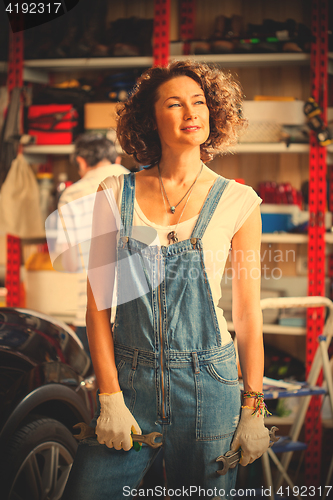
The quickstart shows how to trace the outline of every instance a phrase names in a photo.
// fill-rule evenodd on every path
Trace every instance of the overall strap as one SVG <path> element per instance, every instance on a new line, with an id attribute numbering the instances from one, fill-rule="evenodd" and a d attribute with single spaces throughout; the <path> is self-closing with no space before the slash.
<path id="1" fill-rule="evenodd" d="M 195 226 L 192 233 L 191 238 L 202 238 L 207 227 L 213 215 L 223 193 L 225 189 L 229 182 L 230 181 L 221 176 L 220 175 L 215 181 L 207 196 L 198 218 Z"/>
<path id="2" fill-rule="evenodd" d="M 124 180 L 122 196 L 121 207 L 121 218 L 122 226 L 120 232 L 120 237 L 125 236 L 130 237 L 132 232 L 133 214 L 134 209 L 135 191 L 135 174 L 133 172 L 124 175 Z"/>

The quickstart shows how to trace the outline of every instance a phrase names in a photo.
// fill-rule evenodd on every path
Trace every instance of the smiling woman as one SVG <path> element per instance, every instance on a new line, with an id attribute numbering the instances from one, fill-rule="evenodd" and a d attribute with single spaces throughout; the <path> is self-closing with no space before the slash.
<path id="1" fill-rule="evenodd" d="M 187 61 L 171 63 L 167 68 L 152 67 L 140 77 L 129 99 L 119 108 L 117 133 L 122 148 L 147 167 L 137 173 L 106 178 L 100 185 L 95 202 L 88 276 L 87 329 L 91 355 L 99 388 L 97 420 L 93 421 L 98 442 L 87 439 L 80 444 L 69 479 L 64 499 L 122 498 L 126 488 L 135 490 L 159 451 L 143 446 L 139 454 L 133 453 L 132 434 L 159 432 L 162 439 L 167 485 L 171 490 L 192 490 L 192 498 L 200 498 L 199 488 L 206 489 L 206 497 L 211 498 L 218 493 L 223 500 L 229 497 L 236 480 L 237 467 L 224 476 L 216 474 L 216 458 L 233 448 L 242 448 L 241 464 L 246 465 L 262 455 L 269 446 L 269 431 L 264 425 L 264 404 L 262 398 L 263 357 L 262 318 L 260 306 L 260 246 L 261 224 L 259 207 L 260 199 L 252 189 L 216 174 L 204 164 L 233 144 L 244 121 L 241 114 L 242 94 L 239 85 L 227 74 L 203 64 Z M 241 406 L 235 350 L 222 310 L 218 306 L 221 295 L 221 277 L 215 266 L 223 271 L 232 241 L 232 267 L 242 266 L 233 281 L 233 313 L 244 385 L 247 395 L 246 406 Z M 115 273 L 117 277 L 117 312 L 113 331 L 110 330 L 110 309 L 106 298 L 113 296 Z M 154 233 L 150 245 L 143 236 L 145 229 Z M 252 260 L 242 258 L 250 251 L 257 257 Z M 119 228 L 119 239 L 114 231 L 105 228 Z M 223 262 L 218 258 L 223 251 Z"/>
<path id="2" fill-rule="evenodd" d="M 155 115 L 157 131 L 161 142 L 161 147 L 164 152 L 169 148 L 181 147 L 186 144 L 201 145 L 208 139 L 209 133 L 209 112 L 206 102 L 205 96 L 200 86 L 193 80 L 186 76 L 179 76 L 162 84 L 159 89 L 158 99 L 155 104 Z"/>
<path id="3" fill-rule="evenodd" d="M 175 61 L 166 68 L 152 68 L 148 70 L 139 78 L 130 101 L 121 104 L 118 114 L 117 134 L 125 151 L 136 159 L 140 164 L 147 165 L 155 164 L 160 160 L 161 150 L 160 140 L 155 120 L 155 106 L 159 99 L 163 84 L 170 84 L 173 90 L 168 97 L 179 96 L 179 83 L 186 75 L 196 86 L 195 94 L 199 90 L 204 99 L 209 112 L 210 131 L 209 135 L 201 145 L 201 157 L 203 161 L 211 160 L 217 154 L 227 151 L 237 140 L 238 135 L 245 122 L 241 113 L 243 94 L 240 86 L 230 74 L 204 64 L 191 61 Z M 176 106 L 180 104 L 173 102 Z"/>

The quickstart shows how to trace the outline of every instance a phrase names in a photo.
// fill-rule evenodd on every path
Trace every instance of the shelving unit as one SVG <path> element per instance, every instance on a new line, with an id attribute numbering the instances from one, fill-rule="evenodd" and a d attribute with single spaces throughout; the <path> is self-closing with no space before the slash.
<path id="1" fill-rule="evenodd" d="M 123 57 L 111 58 L 54 59 L 36 60 L 28 60 L 23 62 L 23 79 L 28 82 L 49 83 L 49 73 L 55 74 L 61 72 L 113 70 L 131 68 L 147 68 L 153 64 L 153 57 Z M 244 68 L 248 71 L 255 66 L 261 68 L 288 67 L 291 72 L 294 66 L 310 68 L 311 60 L 310 54 L 302 53 L 256 54 L 250 54 L 230 54 L 216 55 L 212 54 L 200 55 L 176 55 L 170 56 L 170 60 L 176 59 L 180 60 L 190 58 L 200 61 L 218 65 L 222 68 Z M 310 155 L 310 144 L 292 144 L 287 147 L 285 143 L 240 143 L 230 152 L 243 155 L 250 154 L 290 154 Z M 44 146 L 30 145 L 23 148 L 25 155 L 36 158 L 42 155 L 70 155 L 74 150 L 73 145 L 53 146 Z M 297 234 L 277 233 L 269 234 L 265 233 L 262 237 L 262 243 L 293 244 L 308 244 L 309 239 L 307 234 Z M 265 324 L 263 333 L 282 335 L 306 336 L 307 328 L 287 327 L 274 324 Z M 328 72 L 333 75 L 333 53 L 328 54 Z M 325 233 L 324 241 L 329 244 L 333 244 L 333 233 Z M 0 62 L 0 71 L 7 72 L 7 64 Z M 333 145 L 326 149 L 328 153 L 333 154 Z M 233 331 L 233 324 L 228 322 L 228 328 Z"/>

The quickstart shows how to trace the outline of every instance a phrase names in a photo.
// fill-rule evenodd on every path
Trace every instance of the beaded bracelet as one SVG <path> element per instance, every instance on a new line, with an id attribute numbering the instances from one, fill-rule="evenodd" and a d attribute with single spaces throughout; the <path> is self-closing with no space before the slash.
<path id="1" fill-rule="evenodd" d="M 243 393 L 243 397 L 246 399 L 252 398 L 256 399 L 256 404 L 254 407 L 244 406 L 240 407 L 243 409 L 244 408 L 254 409 L 253 410 L 252 416 L 253 415 L 257 414 L 257 416 L 262 415 L 266 416 L 271 414 L 268 410 L 266 405 L 264 401 L 264 394 L 260 392 L 248 391 L 247 391 Z"/>
<path id="2" fill-rule="evenodd" d="M 243 393 L 243 397 L 246 398 L 264 398 L 264 394 L 261 392 L 247 391 Z"/>

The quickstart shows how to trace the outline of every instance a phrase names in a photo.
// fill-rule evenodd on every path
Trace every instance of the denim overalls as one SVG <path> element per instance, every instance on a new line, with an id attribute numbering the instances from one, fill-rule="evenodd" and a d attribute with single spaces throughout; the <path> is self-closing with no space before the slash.
<path id="1" fill-rule="evenodd" d="M 240 390 L 233 342 L 221 347 L 221 338 L 213 301 L 204 265 L 202 238 L 228 181 L 221 177 L 216 180 L 205 201 L 190 239 L 178 242 L 167 247 L 149 246 L 131 237 L 135 191 L 135 174 L 124 175 L 121 214 L 122 225 L 118 246 L 118 303 L 114 329 L 115 354 L 120 384 L 126 404 L 145 434 L 155 431 L 163 433 L 163 448 L 168 488 L 175 491 L 174 496 L 181 498 L 212 498 L 216 497 L 227 498 L 230 489 L 235 487 L 236 469 L 230 469 L 224 477 L 216 474 L 219 465 L 215 461 L 218 456 L 227 452 L 238 423 L 240 408 Z M 68 484 L 65 497 L 72 500 L 116 500 L 130 497 L 129 490 L 138 486 L 159 450 L 144 445 L 140 451 L 118 451 L 98 444 L 96 439 L 88 439 L 80 443 Z M 148 285 L 148 292 L 140 291 L 143 275 Z M 126 293 L 137 298 L 126 302 Z"/>

